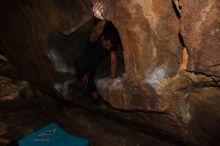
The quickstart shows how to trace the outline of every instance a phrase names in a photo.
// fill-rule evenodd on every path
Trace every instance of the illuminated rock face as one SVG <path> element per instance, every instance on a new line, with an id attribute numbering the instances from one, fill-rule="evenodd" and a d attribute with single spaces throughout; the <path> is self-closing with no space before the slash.
<path id="1" fill-rule="evenodd" d="M 125 64 L 126 68 L 126 74 L 131 75 L 135 78 L 139 78 L 143 79 L 152 74 L 156 68 L 160 67 L 164 72 L 164 76 L 174 76 L 178 69 L 178 65 L 181 61 L 181 46 L 178 39 L 179 23 L 178 19 L 173 8 L 172 2 L 170 0 L 166 1 L 154 0 L 156 1 L 140 1 L 142 2 L 125 0 L 118 1 L 114 1 L 107 1 L 105 5 L 111 5 L 111 9 L 106 9 L 106 17 L 112 20 L 119 30 L 123 42 L 124 51 Z M 115 12 L 110 14 L 109 11 Z"/>
<path id="2" fill-rule="evenodd" d="M 145 118 L 153 124 L 175 133 L 179 133 L 185 137 L 193 135 L 192 139 L 199 141 L 199 136 L 205 136 L 201 143 L 207 145 L 207 141 L 217 142 L 216 132 L 220 130 L 216 123 L 219 118 L 217 113 L 220 109 L 220 107 L 217 103 L 220 96 L 219 83 L 219 60 L 220 56 L 219 43 L 219 23 L 217 18 L 220 13 L 219 8 L 220 3 L 216 0 L 204 1 L 176 0 L 162 0 L 136 1 L 124 0 L 114 1 L 105 1 L 106 9 L 104 13 L 106 18 L 112 20 L 119 30 L 122 40 L 124 50 L 125 68 L 125 73 L 122 78 L 116 80 L 114 84 L 110 86 L 106 84 L 105 80 L 100 80 L 98 83 L 100 91 L 109 102 L 116 108 L 127 110 L 137 110 L 160 113 L 170 119 L 170 123 L 159 123 L 160 119 L 156 114 L 149 119 Z M 206 129 L 210 135 L 216 135 L 212 137 L 206 136 L 206 132 L 201 129 Z M 176 129 L 172 129 L 170 124 L 176 125 Z M 208 127 L 212 127 L 215 131 L 208 130 Z M 204 114 L 209 114 L 208 119 L 205 118 Z M 217 112 L 210 112 L 214 110 L 215 108 Z"/>
<path id="3" fill-rule="evenodd" d="M 173 8 L 173 4 L 171 0 L 165 1 L 157 0 L 151 1 L 136 1 L 122 0 L 118 1 L 114 1 L 105 1 L 105 12 L 106 18 L 112 20 L 118 29 L 120 33 L 123 44 L 125 65 L 125 74 L 121 81 L 125 89 L 123 98 L 124 106 L 118 105 L 118 102 L 112 104 L 118 107 L 122 107 L 126 109 L 156 110 L 163 111 L 166 107 L 163 102 L 160 106 L 158 92 L 161 92 L 165 86 L 162 80 L 175 76 L 177 72 L 182 59 L 182 47 L 179 41 L 179 20 Z M 137 102 L 137 106 L 133 104 Z M 113 98 L 117 98 L 115 95 Z"/>
<path id="4" fill-rule="evenodd" d="M 123 45 L 125 64 L 125 73 L 120 82 L 121 86 L 116 90 L 111 90 L 113 95 L 109 94 L 109 91 L 103 90 L 100 85 L 100 89 L 108 101 L 112 102 L 113 106 L 127 110 L 132 110 L 155 111 L 162 112 L 167 110 L 170 106 L 170 104 L 165 97 L 167 83 L 170 78 L 175 77 L 179 69 L 180 64 L 182 61 L 182 53 L 183 47 L 179 40 L 179 20 L 174 10 L 174 6 L 171 0 L 167 0 L 161 1 L 162 0 L 138 1 L 121 0 L 119 1 L 105 1 L 105 9 L 104 13 L 107 19 L 111 19 L 118 29 L 120 33 Z M 119 95 L 122 99 L 117 99 Z M 102 86 L 103 82 L 99 82 Z M 114 92 L 119 91 L 121 92 Z"/>

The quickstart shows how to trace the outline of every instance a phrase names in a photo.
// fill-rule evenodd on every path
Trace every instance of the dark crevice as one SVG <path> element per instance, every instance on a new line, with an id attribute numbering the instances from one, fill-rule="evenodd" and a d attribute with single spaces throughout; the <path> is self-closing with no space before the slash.
<path id="1" fill-rule="evenodd" d="M 192 73 L 198 75 L 203 75 L 209 78 L 215 78 L 213 77 L 220 78 L 220 76 L 218 76 L 211 74 L 207 74 L 203 72 L 196 71 L 192 70 L 186 70 L 187 72 Z"/>
<path id="2" fill-rule="evenodd" d="M 186 47 L 184 40 L 181 33 L 179 32 L 178 34 L 179 40 L 181 44 L 182 47 Z"/>
<path id="3" fill-rule="evenodd" d="M 211 82 L 212 83 L 208 82 L 199 82 L 201 83 L 196 83 L 192 85 L 187 86 L 179 89 L 176 91 L 181 92 L 179 91 L 186 93 L 186 92 L 190 92 L 197 89 L 207 88 L 214 87 L 220 88 L 220 84 L 218 84 Z"/>
<path id="4" fill-rule="evenodd" d="M 215 67 L 220 65 L 219 63 L 218 64 L 214 64 L 210 66 L 212 67 Z"/>
<path id="5" fill-rule="evenodd" d="M 181 16 L 180 11 L 182 7 L 178 5 L 178 4 L 173 1 L 175 0 L 172 0 L 173 10 L 174 8 L 175 13 L 179 20 L 180 18 L 181 20 Z"/>

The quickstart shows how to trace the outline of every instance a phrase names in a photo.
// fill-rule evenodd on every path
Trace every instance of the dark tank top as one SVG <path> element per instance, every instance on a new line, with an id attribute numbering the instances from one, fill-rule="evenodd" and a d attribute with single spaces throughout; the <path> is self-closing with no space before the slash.
<path id="1" fill-rule="evenodd" d="M 84 51 L 81 56 L 77 62 L 80 68 L 86 71 L 88 71 L 96 68 L 99 63 L 106 57 L 107 57 L 112 50 L 104 49 L 106 48 L 101 47 L 100 40 L 99 40 L 95 42 L 93 42 L 89 41 Z"/>

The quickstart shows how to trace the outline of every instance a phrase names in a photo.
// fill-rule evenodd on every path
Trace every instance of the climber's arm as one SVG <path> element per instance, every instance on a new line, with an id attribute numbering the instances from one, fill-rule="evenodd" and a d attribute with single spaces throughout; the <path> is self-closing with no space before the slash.
<path id="1" fill-rule="evenodd" d="M 90 35 L 90 40 L 91 42 L 95 42 L 98 38 L 100 38 L 101 35 L 104 29 L 104 27 L 106 22 L 103 17 L 102 15 L 103 11 L 103 7 L 101 3 L 97 2 L 93 7 L 93 12 L 94 18 L 95 16 L 98 20 L 99 18 L 99 21 L 93 29 Z"/>

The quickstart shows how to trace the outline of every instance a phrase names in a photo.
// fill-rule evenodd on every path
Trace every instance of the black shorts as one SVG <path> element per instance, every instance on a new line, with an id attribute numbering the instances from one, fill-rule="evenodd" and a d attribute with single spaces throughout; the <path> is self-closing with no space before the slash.
<path id="1" fill-rule="evenodd" d="M 96 91 L 97 91 L 97 89 L 94 81 L 95 77 L 95 73 L 96 71 L 95 69 L 87 71 L 81 67 L 76 63 L 75 66 L 75 72 L 78 80 L 80 84 L 80 88 L 84 91 L 82 92 L 88 93 L 88 94 L 93 92 Z"/>

